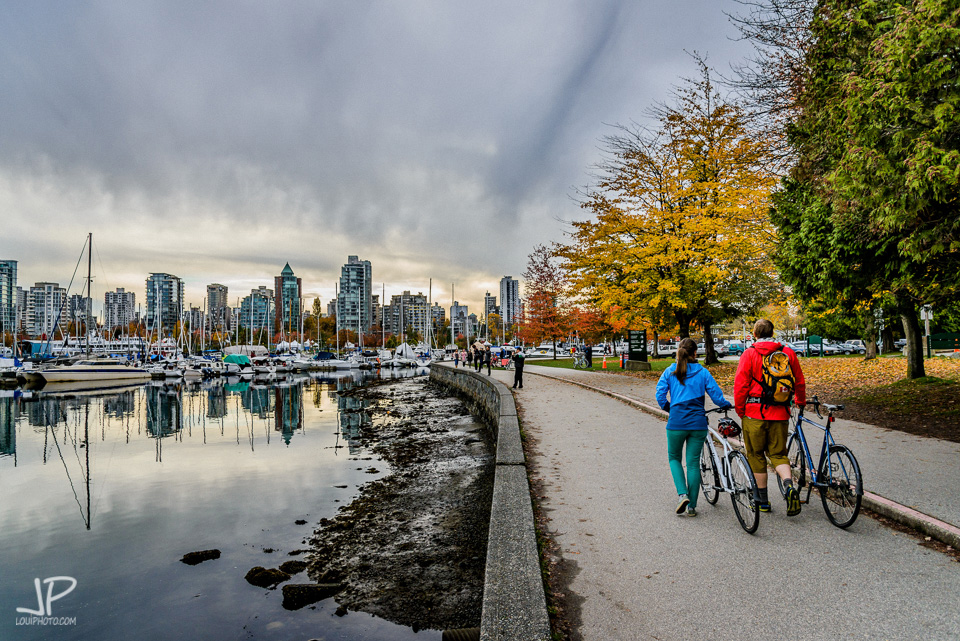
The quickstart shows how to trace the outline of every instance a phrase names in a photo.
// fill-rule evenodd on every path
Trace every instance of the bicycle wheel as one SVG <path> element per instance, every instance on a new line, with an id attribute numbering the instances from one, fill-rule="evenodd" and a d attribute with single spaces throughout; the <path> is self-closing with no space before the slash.
<path id="1" fill-rule="evenodd" d="M 828 455 L 821 460 L 818 472 L 818 480 L 825 485 L 819 488 L 824 509 L 830 522 L 840 528 L 846 528 L 853 524 L 859 513 L 861 506 L 863 489 L 861 472 L 858 463 L 850 450 L 842 445 L 832 445 L 829 450 Z"/>
<path id="2" fill-rule="evenodd" d="M 802 488 L 806 486 L 806 460 L 801 441 L 797 434 L 793 433 L 788 440 L 787 455 L 791 469 L 794 486 L 798 491 Z M 777 474 L 777 480 L 781 495 L 785 495 L 786 489 L 783 484 L 783 480 Z"/>
<path id="3" fill-rule="evenodd" d="M 736 515 L 741 525 L 745 531 L 752 534 L 757 530 L 759 523 L 759 506 L 754 497 L 758 494 L 755 477 L 749 465 L 745 456 L 742 452 L 736 451 L 729 454 L 730 478 L 733 489 L 731 498 Z"/>
<path id="4" fill-rule="evenodd" d="M 709 504 L 714 505 L 717 503 L 719 496 L 719 477 L 713 461 L 712 455 L 706 442 L 701 452 L 700 463 L 700 467 L 702 480 L 701 485 L 702 493 Z"/>

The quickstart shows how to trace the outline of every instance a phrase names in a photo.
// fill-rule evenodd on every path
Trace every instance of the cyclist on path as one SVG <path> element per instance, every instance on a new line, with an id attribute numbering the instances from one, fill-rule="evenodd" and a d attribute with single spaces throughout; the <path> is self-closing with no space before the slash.
<path id="1" fill-rule="evenodd" d="M 753 333 L 756 340 L 753 345 L 745 350 L 740 358 L 734 384 L 734 401 L 736 412 L 742 419 L 743 440 L 749 464 L 755 475 L 760 495 L 760 512 L 771 512 L 767 489 L 768 481 L 766 454 L 786 488 L 787 516 L 795 516 L 801 512 L 799 493 L 793 485 L 791 470 L 787 454 L 787 437 L 792 402 L 795 396 L 797 406 L 805 404 L 805 381 L 797 356 L 791 348 L 773 339 L 774 325 L 769 319 L 760 319 L 754 324 Z"/>
<path id="2" fill-rule="evenodd" d="M 690 516 L 696 516 L 697 499 L 701 483 L 700 456 L 707 434 L 707 420 L 704 410 L 705 395 L 709 395 L 711 399 L 717 406 L 726 408 L 733 407 L 724 397 L 722 391 L 709 371 L 697 363 L 697 343 L 690 338 L 686 338 L 681 341 L 676 354 L 676 362 L 667 367 L 658 381 L 656 391 L 657 401 L 661 408 L 669 413 L 666 427 L 668 459 L 671 472 L 679 498 L 675 513 L 682 515 L 685 511 Z M 682 465 L 684 445 L 686 448 L 686 475 Z"/>

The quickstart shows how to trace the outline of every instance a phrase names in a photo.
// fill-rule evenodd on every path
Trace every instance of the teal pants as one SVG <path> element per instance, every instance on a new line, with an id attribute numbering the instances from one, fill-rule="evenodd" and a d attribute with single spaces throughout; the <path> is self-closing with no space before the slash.
<path id="1" fill-rule="evenodd" d="M 689 506 L 695 508 L 697 504 L 697 499 L 701 484 L 700 458 L 702 449 L 707 435 L 707 430 L 667 430 L 668 457 L 671 473 L 679 496 L 686 493 L 690 501 Z M 682 463 L 684 445 L 686 445 L 686 473 L 685 475 Z"/>

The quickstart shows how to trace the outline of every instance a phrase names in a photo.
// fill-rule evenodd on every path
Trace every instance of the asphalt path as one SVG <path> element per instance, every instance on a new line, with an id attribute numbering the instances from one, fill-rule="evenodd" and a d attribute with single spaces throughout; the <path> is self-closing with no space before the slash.
<path id="1" fill-rule="evenodd" d="M 866 490 L 954 525 L 960 527 L 960 494 L 958 490 L 956 470 L 960 455 L 960 443 L 918 436 L 845 419 L 840 411 L 831 429 L 835 441 L 850 447 L 860 464 Z M 649 380 L 609 373 L 536 366 L 534 361 L 527 371 L 571 380 L 623 395 L 656 407 L 655 382 Z M 814 460 L 818 461 L 823 433 L 807 424 L 805 431 Z M 822 423 L 809 409 L 807 416 Z"/>
<path id="2" fill-rule="evenodd" d="M 960 611 L 955 602 L 960 590 L 960 563 L 862 515 L 846 532 L 829 524 L 819 503 L 807 504 L 799 517 L 787 518 L 782 500 L 774 499 L 774 513 L 762 515 L 758 533 L 750 536 L 740 528 L 727 495 L 712 507 L 700 497 L 697 518 L 675 516 L 676 495 L 667 464 L 664 422 L 616 400 L 581 388 L 531 374 L 526 374 L 524 388 L 516 393 L 523 428 L 536 445 L 531 455 L 546 488 L 544 502 L 555 539 L 574 569 L 568 590 L 582 599 L 578 633 L 583 640 L 640 639 L 960 639 Z M 494 376 L 512 384 L 512 372 L 494 371 Z"/>

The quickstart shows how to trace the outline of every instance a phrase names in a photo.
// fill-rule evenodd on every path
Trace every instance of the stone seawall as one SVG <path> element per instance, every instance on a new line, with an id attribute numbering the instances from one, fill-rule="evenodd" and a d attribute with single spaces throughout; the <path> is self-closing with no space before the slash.
<path id="1" fill-rule="evenodd" d="M 455 368 L 444 363 L 433 363 L 430 379 L 451 390 L 466 401 L 473 412 L 487 423 L 496 441 L 496 469 L 488 539 L 480 637 L 482 641 L 504 640 L 545 641 L 550 639 L 550 627 L 540 569 L 530 492 L 515 403 L 510 389 L 499 381 L 466 368 Z"/>

